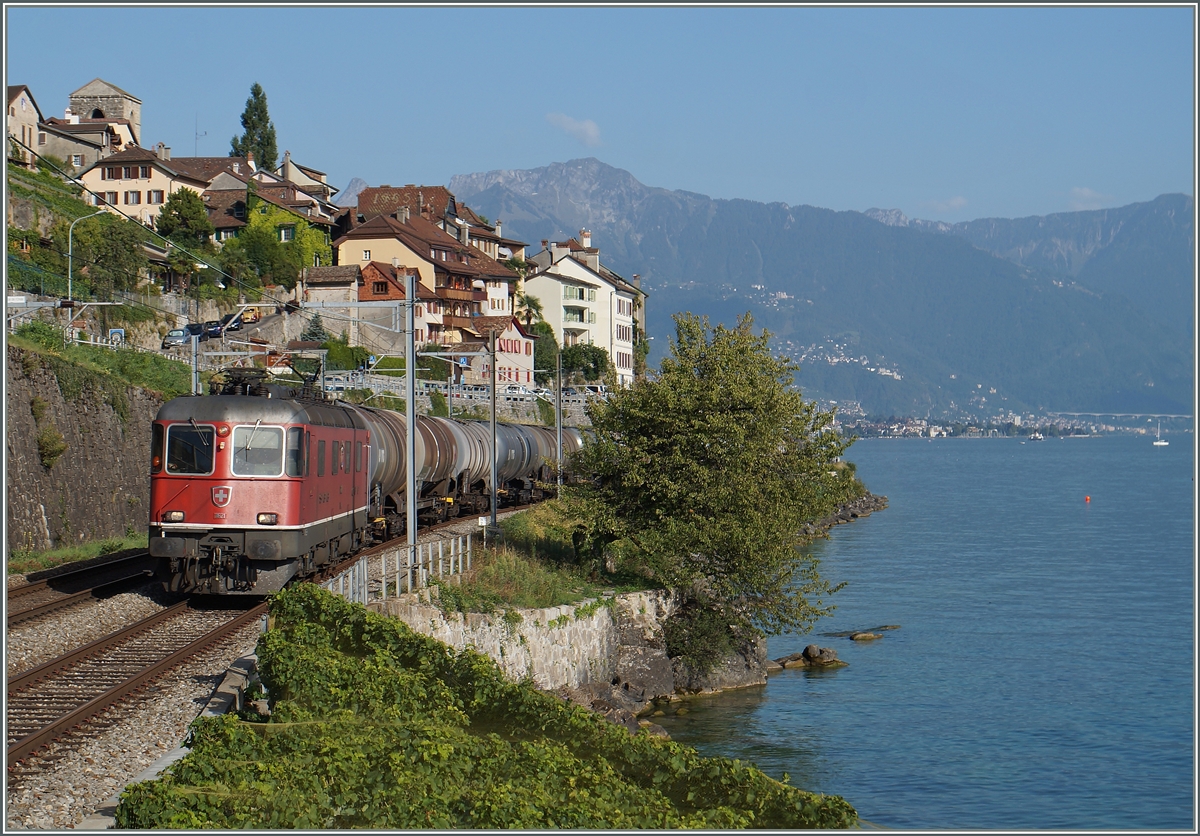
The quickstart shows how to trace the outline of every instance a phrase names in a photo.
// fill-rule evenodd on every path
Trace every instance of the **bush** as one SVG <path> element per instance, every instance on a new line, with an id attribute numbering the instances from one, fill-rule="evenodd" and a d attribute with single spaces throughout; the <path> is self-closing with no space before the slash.
<path id="1" fill-rule="evenodd" d="M 234 715 L 202 718 L 192 724 L 188 740 L 191 751 L 160 779 L 131 785 L 122 795 L 115 815 L 117 828 L 262 829 L 599 829 L 852 827 L 858 822 L 853 808 L 839 797 L 817 795 L 788 786 L 737 760 L 701 756 L 693 749 L 643 733 L 634 735 L 592 713 L 521 683 L 508 682 L 492 661 L 470 650 L 460 652 L 306 583 L 274 595 L 270 604 L 275 627 L 260 638 L 257 651 L 262 682 L 270 695 L 271 715 L 267 723 L 243 721 Z"/>
<path id="2" fill-rule="evenodd" d="M 40 461 L 47 470 L 51 469 L 68 447 L 62 434 L 54 425 L 48 424 L 41 427 L 36 438 Z"/>
<path id="3" fill-rule="evenodd" d="M 61 328 L 41 320 L 34 320 L 18 326 L 14 332 L 15 336 L 23 338 L 49 350 L 61 350 L 64 345 L 64 334 Z"/>

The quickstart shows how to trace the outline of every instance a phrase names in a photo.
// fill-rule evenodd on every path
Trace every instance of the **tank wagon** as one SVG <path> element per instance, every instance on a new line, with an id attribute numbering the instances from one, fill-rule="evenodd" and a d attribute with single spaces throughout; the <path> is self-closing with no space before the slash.
<path id="1" fill-rule="evenodd" d="M 406 530 L 406 417 L 393 411 L 326 400 L 322 394 L 240 379 L 209 396 L 180 396 L 161 406 L 152 429 L 149 549 L 164 587 L 170 592 L 263 595 L 280 589 L 294 578 L 308 576 L 330 563 Z M 416 422 L 415 460 L 418 519 L 427 524 L 489 510 L 491 489 L 490 423 L 419 416 Z M 522 504 L 542 498 L 541 484 L 550 479 L 557 454 L 556 432 L 539 426 L 497 424 L 497 505 Z M 577 429 L 563 428 L 564 458 L 581 447 L 582 437 Z"/>

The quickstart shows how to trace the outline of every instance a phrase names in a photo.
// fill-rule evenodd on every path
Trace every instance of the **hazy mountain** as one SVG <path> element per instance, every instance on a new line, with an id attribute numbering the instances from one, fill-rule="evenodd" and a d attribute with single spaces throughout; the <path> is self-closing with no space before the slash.
<path id="1" fill-rule="evenodd" d="M 370 185 L 359 178 L 355 177 L 350 182 L 338 195 L 335 201 L 335 205 L 346 207 L 357 205 L 357 198 L 359 193 Z"/>
<path id="2" fill-rule="evenodd" d="M 1190 195 L 1167 194 L 1150 201 L 1112 209 L 1073 212 L 1014 219 L 987 218 L 955 224 L 909 219 L 899 210 L 869 209 L 865 214 L 885 224 L 953 234 L 1010 261 L 1050 273 L 1061 273 L 1098 292 L 1123 294 L 1137 308 L 1189 338 L 1193 327 L 1195 298 L 1193 277 L 1194 227 L 1194 203 Z"/>
<path id="3" fill-rule="evenodd" d="M 725 199 L 644 186 L 628 173 L 591 158 L 524 171 L 499 171 L 454 177 L 449 186 L 460 200 L 504 224 L 505 234 L 539 247 L 542 239 L 562 240 L 588 227 L 605 263 L 623 275 L 641 274 L 648 293 L 648 329 L 656 339 L 652 360 L 661 356 L 672 331 L 671 314 L 684 309 L 727 323 L 746 309 L 776 336 L 778 347 L 803 362 L 800 383 L 809 396 L 859 401 L 867 411 L 909 414 L 1036 408 L 1064 411 L 1190 412 L 1193 363 L 1189 323 L 1185 334 L 1151 310 L 1137 308 L 1115 290 L 1150 286 L 1165 299 L 1192 298 L 1191 274 L 1183 281 L 1177 268 L 1155 271 L 1146 265 L 1190 263 L 1191 224 L 1182 209 L 1115 211 L 1098 227 L 1111 233 L 1096 243 L 1071 243 L 1063 248 L 1080 254 L 1062 270 L 1032 257 L 1052 249 L 1023 227 L 1001 236 L 1004 222 L 988 220 L 996 252 L 1016 248 L 1031 264 L 1016 263 L 977 246 L 967 235 L 989 236 L 975 228 L 909 221 L 899 212 L 838 212 L 814 207 Z M 1072 221 L 1084 237 L 1097 227 L 1068 214 L 1050 224 L 1060 241 L 1068 241 Z M 1088 266 L 1108 286 L 1087 286 Z"/>

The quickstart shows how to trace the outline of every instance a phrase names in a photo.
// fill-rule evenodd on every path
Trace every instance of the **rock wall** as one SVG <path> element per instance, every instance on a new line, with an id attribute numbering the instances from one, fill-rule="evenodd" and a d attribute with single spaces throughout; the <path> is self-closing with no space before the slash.
<path id="1" fill-rule="evenodd" d="M 501 614 L 445 613 L 432 601 L 430 589 L 369 605 L 373 609 L 401 620 L 414 630 L 459 649 L 470 647 L 496 661 L 505 675 L 514 680 L 529 679 L 543 690 L 572 690 L 594 685 L 630 684 L 635 691 L 646 691 L 645 700 L 673 693 L 669 663 L 661 637 L 661 624 L 677 608 L 675 596 L 653 591 L 617 594 L 606 605 L 585 604 L 515 611 L 521 618 Z"/>
<path id="2" fill-rule="evenodd" d="M 162 401 L 147 390 L 111 383 L 104 375 L 83 372 L 76 367 L 59 367 L 44 356 L 9 346 L 6 361 L 7 549 L 52 549 L 88 539 L 124 535 L 128 529 L 146 530 L 149 496 L 149 455 L 151 423 Z M 62 451 L 55 461 L 39 448 L 39 435 L 43 440 L 42 447 L 51 453 L 56 439 Z M 53 460 L 49 468 L 42 459 Z"/>

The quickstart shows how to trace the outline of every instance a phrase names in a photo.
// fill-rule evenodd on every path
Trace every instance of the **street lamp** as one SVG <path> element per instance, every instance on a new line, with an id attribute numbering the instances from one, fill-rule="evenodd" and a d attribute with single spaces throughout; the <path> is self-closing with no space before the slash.
<path id="1" fill-rule="evenodd" d="M 73 301 L 72 288 L 73 266 L 73 240 L 72 236 L 74 226 L 80 221 L 104 213 L 105 209 L 101 209 L 89 215 L 78 218 L 70 224 L 68 236 L 68 301 Z"/>

